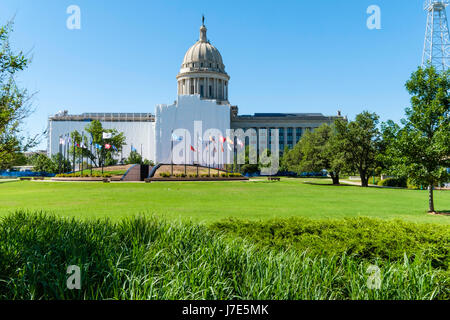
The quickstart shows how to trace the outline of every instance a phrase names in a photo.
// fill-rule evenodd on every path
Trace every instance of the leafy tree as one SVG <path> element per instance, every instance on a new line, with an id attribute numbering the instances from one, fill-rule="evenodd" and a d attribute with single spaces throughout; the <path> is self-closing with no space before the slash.
<path id="1" fill-rule="evenodd" d="M 379 153 L 377 158 L 379 165 L 376 170 L 375 170 L 377 174 L 386 173 L 392 173 L 393 159 L 391 155 L 389 155 L 389 149 L 395 140 L 397 136 L 400 129 L 400 126 L 391 120 L 389 120 L 386 122 L 381 124 L 381 130 L 382 138 L 379 145 Z"/>
<path id="2" fill-rule="evenodd" d="M 302 171 L 300 167 L 300 162 L 301 162 L 303 158 L 303 153 L 302 155 L 300 140 L 293 148 L 286 153 L 286 151 L 283 155 L 283 156 L 280 161 L 281 163 L 281 167 L 286 171 L 291 171 L 299 173 Z"/>
<path id="3" fill-rule="evenodd" d="M 58 153 L 51 156 L 51 160 L 53 164 L 53 170 L 47 172 L 52 173 L 58 173 L 62 172 L 63 173 L 67 172 L 71 172 L 72 170 L 71 162 L 63 157 L 63 155 Z"/>
<path id="4" fill-rule="evenodd" d="M 105 157 L 104 166 L 112 166 L 117 165 L 118 161 L 118 160 L 113 158 L 112 156 L 112 152 L 108 152 Z"/>
<path id="5" fill-rule="evenodd" d="M 344 166 L 344 156 L 340 149 L 340 142 L 337 138 L 335 127 L 327 124 L 324 124 L 313 131 L 307 131 L 303 137 L 300 140 L 299 144 L 302 155 L 299 164 L 301 171 L 314 172 L 318 172 L 324 169 L 328 171 L 332 180 L 335 185 L 339 185 L 339 176 L 341 171 Z"/>
<path id="6" fill-rule="evenodd" d="M 70 133 L 72 144 L 70 148 L 69 149 L 69 154 L 71 159 L 75 158 L 75 163 L 82 163 L 83 159 L 91 159 L 91 160 L 95 159 L 94 155 L 90 150 L 88 146 L 89 146 L 89 144 L 88 137 L 79 133 L 76 129 L 75 131 L 74 131 Z"/>
<path id="7" fill-rule="evenodd" d="M 23 166 L 27 165 L 29 160 L 28 159 L 25 155 L 25 154 L 21 152 L 18 152 L 14 154 L 13 162 L 12 160 L 11 164 L 11 168 L 13 166 Z"/>
<path id="8" fill-rule="evenodd" d="M 378 127 L 379 115 L 365 111 L 357 115 L 354 121 L 348 122 L 342 119 L 335 120 L 335 125 L 337 133 L 338 148 L 342 151 L 343 159 L 350 170 L 358 171 L 361 178 L 361 187 L 368 187 L 369 176 L 374 172 L 378 165 L 377 156 L 380 146 L 381 135 Z"/>
<path id="9" fill-rule="evenodd" d="M 143 162 L 142 156 L 136 151 L 131 151 L 128 158 L 123 162 L 126 164 L 142 164 Z"/>
<path id="10" fill-rule="evenodd" d="M 146 159 L 144 159 L 142 164 L 151 166 L 155 166 L 155 165 L 154 161 Z"/>
<path id="11" fill-rule="evenodd" d="M 284 150 L 281 156 L 280 157 L 280 170 L 281 172 L 285 172 L 289 171 L 289 168 L 288 163 L 286 160 L 288 156 L 288 154 L 290 150 L 288 146 L 285 146 Z"/>
<path id="12" fill-rule="evenodd" d="M 31 112 L 29 103 L 30 97 L 27 90 L 19 88 L 16 83 L 15 79 L 18 73 L 26 69 L 30 62 L 21 51 L 16 53 L 12 50 L 9 40 L 10 33 L 12 32 L 12 23 L 8 23 L 7 25 L 0 27 L 0 168 L 9 168 L 15 160 L 17 153 L 28 149 L 34 146 L 37 140 L 37 136 L 35 137 L 26 139 L 19 135 L 21 125 L 23 121 Z"/>
<path id="13" fill-rule="evenodd" d="M 125 144 L 125 137 L 123 133 L 119 133 L 116 129 L 104 129 L 100 121 L 94 120 L 86 127 L 86 131 L 90 134 L 94 148 L 94 152 L 91 155 L 91 160 L 99 166 L 111 164 L 113 162 L 112 159 L 122 151 Z M 111 133 L 112 137 L 108 139 L 103 139 L 103 133 Z M 109 149 L 105 148 L 107 144 L 111 146 Z"/>
<path id="14" fill-rule="evenodd" d="M 49 172 L 53 171 L 53 166 L 52 162 L 50 158 L 43 154 L 36 154 L 31 157 L 31 163 L 34 167 L 33 170 L 37 172 Z"/>
<path id="15" fill-rule="evenodd" d="M 450 175 L 445 168 L 450 167 L 450 106 L 448 92 L 450 88 L 449 71 L 438 73 L 433 66 L 419 68 L 406 83 L 406 89 L 412 95 L 410 107 L 406 109 L 406 119 L 402 120 L 403 127 L 388 133 L 393 135 L 386 153 L 392 162 L 392 173 L 401 176 L 408 176 L 413 184 L 428 186 L 429 194 L 429 212 L 435 212 L 433 190 L 435 185 L 448 181 Z"/>
<path id="16" fill-rule="evenodd" d="M 150 160 L 146 159 L 143 159 L 141 155 L 137 152 L 136 151 L 132 151 L 127 159 L 125 159 L 124 163 L 127 164 L 138 164 L 145 165 L 154 166 L 154 162 Z"/>
<path id="17" fill-rule="evenodd" d="M 33 171 L 38 172 L 56 173 L 63 172 L 67 172 L 71 171 L 71 163 L 68 161 L 63 159 L 62 155 L 58 154 L 54 154 L 51 158 L 44 154 L 36 154 L 30 157 L 30 161 L 33 166 Z"/>

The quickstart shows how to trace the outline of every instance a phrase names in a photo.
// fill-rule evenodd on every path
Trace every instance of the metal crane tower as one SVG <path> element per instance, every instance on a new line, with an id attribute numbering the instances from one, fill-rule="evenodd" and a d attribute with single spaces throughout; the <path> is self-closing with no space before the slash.
<path id="1" fill-rule="evenodd" d="M 427 23 L 425 37 L 424 48 L 422 60 L 422 66 L 426 66 L 429 62 L 439 71 L 447 71 L 450 64 L 449 59 L 450 41 L 448 24 L 446 12 L 446 8 L 449 2 L 448 0 L 425 0 L 424 9 L 427 13 Z"/>

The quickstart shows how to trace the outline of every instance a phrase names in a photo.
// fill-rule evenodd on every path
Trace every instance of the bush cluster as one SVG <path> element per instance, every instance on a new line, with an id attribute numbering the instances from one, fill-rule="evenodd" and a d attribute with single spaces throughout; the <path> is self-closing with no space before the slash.
<path id="1" fill-rule="evenodd" d="M 242 174 L 238 173 L 222 173 L 221 176 L 224 177 L 242 177 Z"/>
<path id="2" fill-rule="evenodd" d="M 162 300 L 228 300 L 243 299 L 247 300 L 374 299 L 448 299 L 448 282 L 425 261 L 407 259 L 397 262 L 376 261 L 383 277 L 380 290 L 372 290 L 367 287 L 367 270 L 370 264 L 345 254 L 333 256 L 315 256 L 305 252 L 300 254 L 294 250 L 279 251 L 257 247 L 245 241 L 237 239 L 230 241 L 209 230 L 206 226 L 189 223 L 171 223 L 152 218 L 137 217 L 113 223 L 107 220 L 92 220 L 86 221 L 59 218 L 42 214 L 17 213 L 0 219 L 0 300 L 16 299 L 27 300 L 78 299 L 125 300 L 129 299 Z M 68 265 L 80 266 L 81 272 L 81 290 L 69 290 L 66 285 Z"/>
<path id="3" fill-rule="evenodd" d="M 57 174 L 56 177 L 69 178 L 80 178 L 91 177 L 102 178 L 100 177 L 108 178 L 112 177 L 112 174 L 110 173 L 103 173 L 103 174 L 100 172 L 93 172 L 92 175 L 89 173 L 79 173 L 61 174 Z"/>
<path id="4" fill-rule="evenodd" d="M 217 222 L 211 225 L 212 230 L 222 232 L 229 235 L 245 238 L 260 246 L 281 249 L 288 249 L 292 248 L 301 251 L 306 250 L 312 254 L 322 255 L 351 254 L 361 259 L 373 260 L 378 258 L 388 261 L 399 261 L 403 259 L 405 254 L 410 257 L 422 256 L 436 268 L 444 269 L 450 272 L 450 229 L 446 226 L 431 224 L 421 224 L 406 222 L 400 220 L 390 221 L 367 218 L 350 218 L 339 220 L 316 220 L 304 218 L 293 218 L 289 219 L 277 219 L 266 221 L 252 221 L 232 219 Z"/>
<path id="5" fill-rule="evenodd" d="M 378 183 L 379 186 L 398 187 L 405 188 L 407 187 L 407 179 L 403 177 L 399 178 L 389 178 L 382 180 L 381 179 Z"/>
<path id="6" fill-rule="evenodd" d="M 171 174 L 168 172 L 161 172 L 160 175 L 160 177 L 165 178 L 171 177 Z"/>
<path id="7" fill-rule="evenodd" d="M 189 174 L 187 175 L 183 173 L 179 174 L 175 174 L 174 177 L 181 178 L 185 178 L 187 177 L 192 178 L 196 178 L 200 177 L 204 178 L 211 177 L 225 177 L 223 178 L 230 177 L 241 177 L 243 176 L 239 173 L 223 173 L 220 175 L 216 173 L 217 174 L 208 175 L 210 174 L 199 174 L 201 175 L 193 174 Z M 168 172 L 162 172 L 158 175 L 163 178 L 168 178 L 173 176 Z"/>

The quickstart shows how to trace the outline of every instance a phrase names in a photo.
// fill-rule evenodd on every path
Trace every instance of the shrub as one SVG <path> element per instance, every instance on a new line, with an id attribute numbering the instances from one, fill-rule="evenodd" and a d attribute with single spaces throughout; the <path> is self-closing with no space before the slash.
<path id="1" fill-rule="evenodd" d="M 171 174 L 168 172 L 161 172 L 160 175 L 160 177 L 166 178 L 171 177 Z"/>
<path id="2" fill-rule="evenodd" d="M 398 187 L 406 188 L 407 187 L 407 183 L 406 178 L 402 178 L 390 178 L 383 180 L 379 181 L 378 184 L 379 186 Z"/>
<path id="3" fill-rule="evenodd" d="M 450 269 L 450 229 L 446 226 L 431 224 L 419 224 L 400 221 L 384 221 L 379 219 L 361 218 L 354 218 L 338 220 L 316 220 L 304 218 L 294 218 L 290 219 L 275 219 L 267 221 L 252 221 L 233 219 L 217 222 L 211 225 L 212 230 L 222 232 L 234 237 L 238 236 L 247 239 L 260 246 L 282 249 L 294 248 L 299 251 L 308 250 L 311 254 L 328 255 L 352 254 L 361 259 L 373 260 L 379 258 L 388 261 L 401 261 L 405 254 L 410 257 L 417 257 L 422 256 L 437 268 Z"/>
<path id="4" fill-rule="evenodd" d="M 75 178 L 94 177 L 99 178 L 104 177 L 108 178 L 112 177 L 112 174 L 107 172 L 103 173 L 95 171 L 92 174 L 92 175 L 89 173 L 79 173 L 79 172 L 67 174 L 57 174 L 56 177 L 69 178 Z"/>
<path id="5" fill-rule="evenodd" d="M 231 177 L 242 177 L 242 174 L 238 173 L 229 173 L 228 176 Z"/>
<path id="6" fill-rule="evenodd" d="M 411 179 L 408 179 L 407 182 L 407 188 L 410 189 L 416 190 L 421 188 L 419 187 L 421 186 L 418 186 L 412 183 Z"/>
<path id="7" fill-rule="evenodd" d="M 120 300 L 134 299 L 163 300 L 277 300 L 380 299 L 397 300 L 448 299 L 448 276 L 438 273 L 425 261 L 404 258 L 399 262 L 375 261 L 381 270 L 383 278 L 380 290 L 367 289 L 367 270 L 369 262 L 362 262 L 347 254 L 331 256 L 315 256 L 305 252 L 299 253 L 294 250 L 279 251 L 258 247 L 238 239 L 229 241 L 203 226 L 190 223 L 171 223 L 152 218 L 137 217 L 113 223 L 107 220 L 94 220 L 84 221 L 60 218 L 41 214 L 31 215 L 21 212 L 0 219 L 0 300 L 18 299 L 23 300 L 81 299 Z M 81 290 L 66 290 L 68 264 L 80 266 L 82 274 Z"/>

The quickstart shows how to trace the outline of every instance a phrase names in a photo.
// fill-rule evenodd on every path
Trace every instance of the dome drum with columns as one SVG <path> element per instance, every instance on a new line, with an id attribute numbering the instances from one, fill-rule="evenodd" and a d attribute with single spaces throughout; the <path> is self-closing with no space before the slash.
<path id="1" fill-rule="evenodd" d="M 177 77 L 178 83 L 178 95 L 200 95 L 200 98 L 228 102 L 228 83 L 230 78 L 226 72 L 220 52 L 208 41 L 206 35 L 207 29 L 203 23 L 200 29 L 200 38 L 186 53 L 179 73 Z"/>

